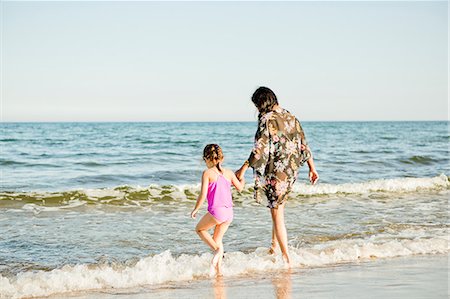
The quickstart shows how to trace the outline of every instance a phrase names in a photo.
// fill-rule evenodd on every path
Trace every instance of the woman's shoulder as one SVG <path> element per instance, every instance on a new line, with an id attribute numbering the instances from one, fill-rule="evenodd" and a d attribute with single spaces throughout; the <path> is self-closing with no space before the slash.
<path id="1" fill-rule="evenodd" d="M 286 109 L 280 107 L 279 109 L 280 109 L 277 114 L 281 117 L 287 119 L 292 120 L 299 121 L 297 117 L 292 113 Z"/>
<path id="2" fill-rule="evenodd" d="M 282 107 L 278 107 L 278 108 L 274 110 L 275 113 L 279 115 L 290 116 L 296 117 L 290 112 L 290 111 Z"/>
<path id="3" fill-rule="evenodd" d="M 288 121 L 289 122 L 293 121 L 297 121 L 297 120 L 296 116 L 287 110 L 281 107 L 279 107 L 272 111 L 271 110 L 270 116 L 266 117 L 269 122 L 276 123 Z"/>

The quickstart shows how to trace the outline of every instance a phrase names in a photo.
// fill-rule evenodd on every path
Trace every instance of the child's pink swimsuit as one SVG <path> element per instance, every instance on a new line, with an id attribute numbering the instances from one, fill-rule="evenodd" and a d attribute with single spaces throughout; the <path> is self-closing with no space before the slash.
<path id="1" fill-rule="evenodd" d="M 208 212 L 221 223 L 226 222 L 231 222 L 233 219 L 233 205 L 232 201 L 231 188 L 231 183 L 221 174 L 219 174 L 217 180 L 214 182 L 209 183 L 207 196 L 208 206 Z"/>

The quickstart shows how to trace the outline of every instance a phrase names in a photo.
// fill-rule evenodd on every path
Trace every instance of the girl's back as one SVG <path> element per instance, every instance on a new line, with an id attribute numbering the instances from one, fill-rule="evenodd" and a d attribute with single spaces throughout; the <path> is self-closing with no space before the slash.
<path id="1" fill-rule="evenodd" d="M 230 208 L 234 205 L 232 203 L 231 186 L 231 179 L 228 179 L 227 176 L 231 170 L 222 169 L 222 174 L 215 170 L 210 169 L 211 172 L 210 177 L 210 181 L 208 187 L 207 199 L 208 203 L 208 211 L 212 208 L 221 207 L 225 207 Z"/>

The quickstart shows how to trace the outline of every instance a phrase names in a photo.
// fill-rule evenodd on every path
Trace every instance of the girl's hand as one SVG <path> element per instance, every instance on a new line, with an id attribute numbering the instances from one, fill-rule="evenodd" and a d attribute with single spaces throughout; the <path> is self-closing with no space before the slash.
<path id="1" fill-rule="evenodd" d="M 319 180 L 319 176 L 316 170 L 314 169 L 310 169 L 309 174 L 309 179 L 312 185 L 313 185 Z"/>
<path id="2" fill-rule="evenodd" d="M 242 173 L 242 168 L 238 169 L 236 172 L 235 170 L 235 174 L 238 180 L 240 181 L 242 176 L 243 176 Z"/>
<path id="3" fill-rule="evenodd" d="M 239 181 L 243 180 L 246 170 L 249 168 L 249 161 L 247 161 L 249 160 L 245 161 L 243 165 L 242 165 L 240 169 L 238 169 L 235 173 L 236 176 Z"/>
<path id="4" fill-rule="evenodd" d="M 243 165 L 240 169 L 235 172 L 235 174 L 238 180 L 241 181 L 244 179 L 245 172 L 247 168 L 244 166 Z"/>
<path id="5" fill-rule="evenodd" d="M 191 218 L 194 219 L 196 218 L 196 214 L 198 213 L 198 210 L 194 209 L 191 213 Z"/>

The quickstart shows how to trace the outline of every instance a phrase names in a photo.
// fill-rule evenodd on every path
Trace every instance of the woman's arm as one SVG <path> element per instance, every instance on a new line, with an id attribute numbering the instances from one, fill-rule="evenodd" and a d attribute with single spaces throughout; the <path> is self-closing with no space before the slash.
<path id="1" fill-rule="evenodd" d="M 307 163 L 309 167 L 309 179 L 312 185 L 313 185 L 318 181 L 319 177 L 318 172 L 317 173 L 314 163 L 312 155 L 307 161 Z"/>
<path id="2" fill-rule="evenodd" d="M 253 167 L 254 169 L 259 168 L 266 165 L 268 159 L 269 151 L 269 147 L 270 135 L 268 125 L 269 120 L 263 116 L 259 118 L 258 125 L 258 129 L 255 135 L 255 139 L 254 146 L 248 160 L 244 162 L 244 163 L 238 171 L 236 171 L 236 175 L 239 180 L 243 179 L 245 172 L 249 167 Z"/>
<path id="3" fill-rule="evenodd" d="M 305 162 L 307 162 L 309 169 L 309 179 L 312 185 L 313 185 L 318 181 L 319 177 L 318 173 L 316 170 L 314 162 L 312 153 L 306 140 L 305 134 L 301 125 L 297 118 L 296 120 L 296 127 L 301 139 L 301 159 L 299 162 L 300 166 L 301 165 Z"/>
<path id="4" fill-rule="evenodd" d="M 209 177 L 206 170 L 205 170 L 202 175 L 201 189 L 200 192 L 199 196 L 198 196 L 196 204 L 192 212 L 191 211 L 191 216 L 192 218 L 196 218 L 196 215 L 198 211 L 202 205 L 206 198 L 207 190 L 208 192 Z"/>

